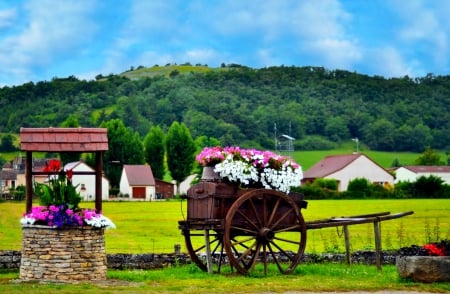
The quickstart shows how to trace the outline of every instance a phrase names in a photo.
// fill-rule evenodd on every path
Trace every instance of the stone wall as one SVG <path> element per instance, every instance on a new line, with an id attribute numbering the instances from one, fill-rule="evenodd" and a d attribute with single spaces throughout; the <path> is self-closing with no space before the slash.
<path id="1" fill-rule="evenodd" d="M 169 254 L 107 254 L 107 269 L 151 269 L 162 268 L 170 266 L 187 264 L 191 263 L 189 255 L 183 254 L 167 253 Z M 20 268 L 21 258 L 21 251 L 0 251 L 0 269 L 16 269 Z M 302 262 L 307 263 L 322 263 L 330 262 L 345 263 L 346 259 L 345 254 L 305 254 L 302 259 Z M 352 263 L 357 263 L 373 265 L 375 264 L 375 252 L 371 251 L 361 251 L 352 253 Z M 383 264 L 395 265 L 396 254 L 394 253 L 385 252 L 383 255 Z"/>
<path id="2" fill-rule="evenodd" d="M 23 226 L 22 231 L 23 235 L 20 268 L 20 279 L 27 281 L 31 280 L 48 281 L 63 281 L 106 280 L 107 263 L 105 250 L 104 229 L 94 228 L 90 226 L 62 229 L 55 229 L 45 226 Z"/>

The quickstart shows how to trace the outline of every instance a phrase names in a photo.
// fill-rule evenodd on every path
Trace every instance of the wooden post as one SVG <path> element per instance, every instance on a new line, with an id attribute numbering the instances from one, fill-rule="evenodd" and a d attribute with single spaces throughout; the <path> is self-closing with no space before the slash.
<path id="1" fill-rule="evenodd" d="M 378 220 L 374 222 L 374 229 L 375 239 L 376 257 L 376 265 L 378 270 L 380 270 L 382 269 L 381 265 L 382 261 L 381 262 L 382 257 L 381 246 L 381 238 L 380 225 L 380 221 Z"/>
<path id="2" fill-rule="evenodd" d="M 26 155 L 25 171 L 26 189 L 26 213 L 30 213 L 32 208 L 32 198 L 33 192 L 32 171 L 32 152 L 27 150 Z"/>
<path id="3" fill-rule="evenodd" d="M 205 229 L 204 233 L 206 249 L 206 255 L 207 261 L 206 259 L 207 266 L 207 270 L 209 274 L 213 273 L 212 260 L 210 244 L 210 240 L 209 231 L 208 229 Z"/>
<path id="4" fill-rule="evenodd" d="M 351 264 L 351 257 L 350 246 L 349 235 L 348 226 L 346 225 L 343 226 L 345 241 L 346 255 L 347 263 L 350 264 Z"/>
<path id="5" fill-rule="evenodd" d="M 98 213 L 102 212 L 102 172 L 103 168 L 102 163 L 102 152 L 100 151 L 96 151 L 98 152 L 95 152 L 96 165 L 95 172 L 95 204 L 96 212 Z"/>

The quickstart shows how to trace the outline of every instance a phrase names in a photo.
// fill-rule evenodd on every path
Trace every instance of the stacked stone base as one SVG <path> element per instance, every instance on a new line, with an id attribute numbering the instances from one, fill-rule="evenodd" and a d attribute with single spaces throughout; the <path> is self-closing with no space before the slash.
<path id="1" fill-rule="evenodd" d="M 410 278 L 417 282 L 431 283 L 436 282 L 450 282 L 450 256 L 405 256 L 401 257 L 398 257 L 396 263 L 398 272 L 401 278 Z"/>
<path id="2" fill-rule="evenodd" d="M 106 280 L 107 262 L 104 237 L 104 229 L 95 228 L 88 226 L 77 228 L 54 229 L 49 227 L 32 225 L 34 226 L 24 226 L 22 230 L 23 234 L 20 271 L 20 279 L 26 281 L 62 281 L 66 282 L 87 281 L 94 281 Z"/>

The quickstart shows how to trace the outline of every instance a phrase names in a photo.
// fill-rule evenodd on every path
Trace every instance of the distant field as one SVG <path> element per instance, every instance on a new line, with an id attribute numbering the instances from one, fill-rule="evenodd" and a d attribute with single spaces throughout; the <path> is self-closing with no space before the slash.
<path id="1" fill-rule="evenodd" d="M 386 211 L 393 213 L 414 210 L 413 215 L 393 220 L 382 222 L 382 240 L 384 249 L 397 249 L 401 246 L 407 246 L 413 244 L 424 244 L 429 237 L 450 238 L 450 199 L 414 200 L 313 200 L 308 202 L 308 209 L 301 210 L 306 222 L 336 216 L 346 216 Z M 103 209 L 106 215 L 116 223 L 117 229 L 106 230 L 106 247 L 107 253 L 166 253 L 173 252 L 175 244 L 180 244 L 185 253 L 184 240 L 178 228 L 178 221 L 183 219 L 186 214 L 186 202 L 171 201 L 169 202 L 103 202 Z M 21 250 L 21 231 L 19 220 L 25 208 L 25 203 L 0 202 L 0 250 Z M 330 250 L 344 252 L 344 242 L 341 229 L 333 228 L 308 231 L 306 252 L 322 252 Z M 364 224 L 349 226 L 350 238 L 353 250 L 374 249 L 373 224 Z M 94 203 L 81 203 L 81 207 L 94 207 Z"/>

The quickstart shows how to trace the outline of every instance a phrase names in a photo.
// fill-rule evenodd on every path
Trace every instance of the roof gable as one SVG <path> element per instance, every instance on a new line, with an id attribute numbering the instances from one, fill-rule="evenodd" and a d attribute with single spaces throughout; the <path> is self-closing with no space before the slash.
<path id="1" fill-rule="evenodd" d="M 322 178 L 341 170 L 347 166 L 352 162 L 361 156 L 364 156 L 361 154 L 351 154 L 347 155 L 336 155 L 328 156 L 323 159 L 306 171 L 304 173 L 304 178 Z"/>
<path id="2" fill-rule="evenodd" d="M 131 186 L 154 186 L 155 184 L 155 180 L 150 166 L 148 165 L 124 165 L 123 167 L 125 175 L 126 176 L 128 180 L 128 184 Z"/>
<path id="3" fill-rule="evenodd" d="M 104 151 L 108 150 L 107 128 L 49 128 L 21 128 L 20 132 L 21 150 L 26 151 L 37 151 L 60 152 L 85 152 Z"/>

